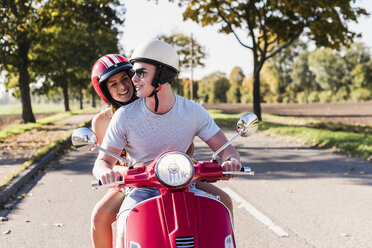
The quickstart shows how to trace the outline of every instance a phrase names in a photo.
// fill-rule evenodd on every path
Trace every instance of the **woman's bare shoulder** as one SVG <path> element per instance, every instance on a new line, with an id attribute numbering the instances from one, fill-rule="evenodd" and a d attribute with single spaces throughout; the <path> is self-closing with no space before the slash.
<path id="1" fill-rule="evenodd" d="M 94 116 L 92 120 L 92 127 L 94 128 L 98 126 L 103 125 L 107 126 L 107 125 L 110 121 L 112 116 L 110 108 L 106 108 L 99 113 Z"/>

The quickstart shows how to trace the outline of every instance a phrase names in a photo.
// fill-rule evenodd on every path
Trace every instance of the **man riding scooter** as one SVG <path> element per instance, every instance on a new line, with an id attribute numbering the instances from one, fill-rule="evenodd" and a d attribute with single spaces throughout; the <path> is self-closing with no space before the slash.
<path id="1" fill-rule="evenodd" d="M 198 136 L 209 145 L 214 152 L 228 141 L 224 134 L 223 134 L 205 109 L 198 104 L 176 95 L 172 92 L 170 84 L 178 73 L 178 57 L 173 47 L 163 41 L 153 40 L 144 43 L 135 49 L 132 60 L 134 73 L 133 80 L 139 99 L 128 105 L 117 110 L 110 123 L 102 145 L 106 149 L 118 155 L 125 148 L 129 159 L 135 167 L 142 165 L 153 160 L 161 153 L 167 150 L 173 149 L 185 152 L 193 140 L 194 136 Z M 116 159 L 104 153 L 100 153 L 96 161 L 93 171 L 94 175 L 105 184 L 120 180 L 121 174 L 112 170 L 118 159 Z M 126 214 L 133 205 L 159 193 L 156 188 L 134 188 L 125 198 L 119 214 Z M 239 171 L 241 167 L 238 153 L 230 144 L 226 149 L 219 153 L 224 171 Z M 193 192 L 199 193 L 194 187 Z M 118 237 L 119 241 L 123 239 Z"/>

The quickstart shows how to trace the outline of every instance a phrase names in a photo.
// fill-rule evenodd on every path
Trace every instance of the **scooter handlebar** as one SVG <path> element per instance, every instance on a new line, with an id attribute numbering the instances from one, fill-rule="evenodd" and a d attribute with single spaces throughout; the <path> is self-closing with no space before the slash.
<path id="1" fill-rule="evenodd" d="M 255 172 L 250 170 L 252 169 L 249 167 L 242 167 L 240 171 L 223 171 L 223 175 L 245 175 L 254 176 Z"/>
<path id="2" fill-rule="evenodd" d="M 114 182 L 112 183 L 105 184 L 103 185 L 101 181 L 98 179 L 91 181 L 91 185 L 94 190 L 101 188 L 109 188 L 115 186 L 124 184 L 124 181 L 123 180 Z"/>
<path id="3" fill-rule="evenodd" d="M 95 190 L 102 188 L 108 188 L 124 184 L 124 180 L 122 180 L 106 184 L 103 185 L 101 181 L 98 179 L 94 180 L 91 183 L 92 188 Z M 252 176 L 254 175 L 254 171 L 253 170 L 252 172 L 250 167 L 242 167 L 240 171 L 222 171 L 222 174 L 225 175 L 247 175 Z M 218 177 L 217 175 L 213 175 L 217 172 L 212 169 L 211 177 L 212 175 Z M 203 167 L 204 168 L 211 168 L 211 165 Z M 203 174 L 205 175 L 205 170 Z"/>

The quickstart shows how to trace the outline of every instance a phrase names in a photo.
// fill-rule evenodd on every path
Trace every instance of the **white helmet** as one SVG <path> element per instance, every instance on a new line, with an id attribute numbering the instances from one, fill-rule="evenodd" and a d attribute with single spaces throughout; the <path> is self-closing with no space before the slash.
<path id="1" fill-rule="evenodd" d="M 157 40 L 151 40 L 144 42 L 137 47 L 136 48 L 133 53 L 132 58 L 130 61 L 131 63 L 139 61 L 156 65 L 161 65 L 169 68 L 178 73 L 179 69 L 179 58 L 176 51 L 172 46 L 167 43 L 163 41 Z"/>
<path id="2" fill-rule="evenodd" d="M 155 96 L 155 111 L 156 113 L 159 105 L 159 100 L 157 94 L 161 89 L 161 86 L 166 83 L 172 83 L 176 76 L 178 72 L 179 68 L 179 58 L 176 51 L 172 46 L 167 43 L 163 41 L 157 40 L 151 40 L 143 43 L 138 46 L 134 51 L 132 55 L 132 59 L 129 61 L 133 64 L 136 62 L 142 62 L 154 65 L 156 68 L 155 74 L 152 81 L 152 85 L 154 88 L 153 92 L 148 97 Z"/>

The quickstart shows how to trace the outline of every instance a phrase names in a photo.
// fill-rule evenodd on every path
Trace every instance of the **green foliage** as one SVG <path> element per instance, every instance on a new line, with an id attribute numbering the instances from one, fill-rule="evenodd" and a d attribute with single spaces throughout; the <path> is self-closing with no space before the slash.
<path id="1" fill-rule="evenodd" d="M 242 83 L 245 77 L 243 72 L 241 68 L 239 67 L 234 67 L 229 76 L 229 80 L 230 86 L 228 91 L 227 92 L 227 102 L 232 103 L 240 103 L 241 101 L 241 95 Z"/>
<path id="2" fill-rule="evenodd" d="M 217 72 L 215 72 L 201 79 L 198 84 L 198 90 L 197 92 L 199 97 L 203 102 L 212 103 L 217 103 L 226 102 L 226 93 L 229 88 L 230 85 L 228 80 L 223 73 Z"/>
<path id="3" fill-rule="evenodd" d="M 242 84 L 241 95 L 242 93 L 241 99 L 241 103 L 249 103 L 253 102 L 253 80 L 252 76 L 248 78 L 244 78 L 243 82 L 242 80 Z"/>
<path id="4" fill-rule="evenodd" d="M 287 86 L 287 90 L 289 90 L 292 92 L 305 92 L 305 96 L 306 95 L 310 94 L 319 88 L 315 81 L 315 77 L 314 73 L 310 70 L 309 64 L 308 62 L 309 54 L 310 53 L 305 50 L 296 57 L 294 59 L 292 68 L 291 73 L 292 83 Z"/>
<path id="5" fill-rule="evenodd" d="M 180 79 L 176 79 L 175 82 L 172 83 L 172 86 L 173 92 L 186 98 L 190 98 L 190 86 L 191 80 L 188 78 L 182 78 Z M 193 81 L 193 95 L 196 100 L 198 98 L 197 94 L 198 86 L 198 82 Z"/>
<path id="6" fill-rule="evenodd" d="M 350 44 L 358 34 L 349 30 L 347 24 L 351 22 L 356 22 L 359 16 L 367 15 L 366 10 L 355 6 L 350 6 L 354 1 L 349 0 L 331 1 L 324 2 L 323 0 L 305 1 L 284 1 L 272 0 L 266 1 L 262 0 L 254 1 L 222 0 L 178 0 L 179 6 L 185 6 L 184 18 L 189 19 L 203 26 L 218 24 L 220 28 L 220 32 L 227 33 L 233 33 L 241 45 L 252 50 L 254 65 L 254 73 L 253 77 L 254 81 L 254 108 L 259 119 L 261 119 L 260 72 L 266 60 L 274 56 L 278 53 L 286 48 L 303 34 L 320 46 L 335 48 L 339 48 L 341 45 Z M 243 42 L 238 35 L 237 30 L 243 33 L 244 38 L 249 37 L 248 42 Z M 174 0 L 168 0 L 174 2 Z"/>
<path id="7" fill-rule="evenodd" d="M 344 86 L 340 87 L 336 92 L 335 91 L 333 96 L 332 98 L 332 102 L 338 102 L 347 101 L 345 100 L 349 99 L 349 91 L 347 86 Z"/>
<path id="8" fill-rule="evenodd" d="M 35 121 L 32 111 L 30 96 L 30 84 L 42 79 L 43 87 L 39 92 L 46 95 L 50 90 L 65 84 L 69 81 L 80 90 L 88 85 L 89 72 L 94 60 L 98 57 L 103 49 L 110 51 L 116 46 L 118 30 L 116 25 L 122 24 L 125 11 L 120 5 L 118 0 L 111 1 L 107 0 L 89 0 L 85 1 L 77 0 L 64 1 L 48 0 L 44 1 L 34 0 L 5 0 L 0 2 L 0 70 L 6 70 L 7 90 L 12 90 L 13 94 L 22 98 L 23 117 L 25 122 Z M 16 84 L 14 79 L 19 79 Z"/>
<path id="9" fill-rule="evenodd" d="M 356 64 L 354 68 L 351 69 L 350 75 L 352 78 L 352 82 L 353 88 L 366 88 L 372 90 L 372 61 L 370 60 L 363 63 Z"/>
<path id="10" fill-rule="evenodd" d="M 277 89 L 280 80 L 286 77 L 287 73 L 272 66 L 277 61 L 283 61 L 282 57 L 284 53 L 280 53 L 268 62 L 268 66 L 263 68 L 261 78 L 262 80 L 261 93 L 265 102 L 298 102 L 302 103 L 315 102 L 326 102 L 367 100 L 371 99 L 370 92 L 372 89 L 372 62 L 368 50 L 365 45 L 358 43 L 354 43 L 348 48 L 343 46 L 339 51 L 328 49 L 316 49 L 311 52 L 304 50 L 294 57 L 293 60 L 287 60 L 291 68 L 290 77 L 291 82 L 286 85 L 284 92 L 280 94 Z"/>
<path id="11" fill-rule="evenodd" d="M 183 81 L 184 79 L 183 78 L 179 79 L 181 78 L 177 78 L 172 82 L 171 87 L 174 93 L 175 93 L 181 96 L 184 96 L 183 91 Z"/>
<path id="12" fill-rule="evenodd" d="M 293 81 L 292 73 L 294 69 L 295 61 L 303 50 L 306 49 L 306 43 L 298 40 L 286 49 L 281 51 L 274 57 L 270 58 L 267 62 L 267 67 L 264 67 L 262 73 L 261 71 L 262 77 L 260 78 L 266 79 L 269 85 L 268 93 L 272 96 L 269 102 L 281 102 L 283 98 L 287 95 L 287 87 L 296 87 L 296 85 Z M 262 95 L 266 102 L 268 100 L 266 95 Z"/>
<path id="13" fill-rule="evenodd" d="M 319 102 L 320 101 L 319 96 L 319 92 L 315 91 L 313 91 L 309 94 L 308 99 L 309 103 Z"/>
<path id="14" fill-rule="evenodd" d="M 69 95 L 75 95 L 76 98 L 82 98 L 83 88 L 90 92 L 90 73 L 93 63 L 101 56 L 108 53 L 118 53 L 118 33 L 117 26 L 123 23 L 123 17 L 126 9 L 116 8 L 118 1 L 111 1 L 110 6 L 106 0 L 98 2 L 91 0 L 86 2 L 66 3 L 57 4 L 59 13 L 63 13 L 60 19 L 55 20 L 55 25 L 46 30 L 45 35 L 41 41 L 32 51 L 33 59 L 33 68 L 43 80 L 43 86 L 36 91 L 40 94 L 55 94 L 59 87 L 63 90 L 66 111 L 69 111 Z M 75 12 L 68 12 L 70 8 L 75 8 Z"/>
<path id="15" fill-rule="evenodd" d="M 319 102 L 324 103 L 328 103 L 332 101 L 333 94 L 334 92 L 330 90 L 326 91 L 320 91 L 318 97 L 319 95 Z"/>
<path id="16" fill-rule="evenodd" d="M 372 100 L 372 90 L 363 88 L 353 90 L 350 94 L 350 99 L 354 101 Z"/>
<path id="17" fill-rule="evenodd" d="M 309 57 L 309 63 L 310 69 L 315 75 L 315 79 L 317 83 L 318 83 L 322 90 L 326 90 L 335 91 L 342 86 L 342 79 L 345 75 L 346 68 L 346 64 L 344 60 L 340 60 L 340 52 L 327 48 L 325 49 L 318 49 L 312 52 Z"/>
<path id="18" fill-rule="evenodd" d="M 299 103 L 308 103 L 308 95 L 304 92 L 299 92 L 296 96 L 296 102 Z"/>

